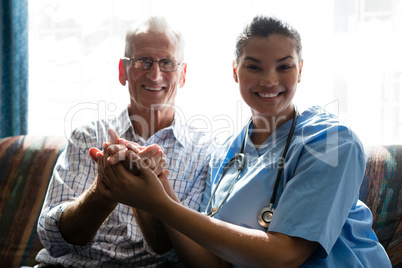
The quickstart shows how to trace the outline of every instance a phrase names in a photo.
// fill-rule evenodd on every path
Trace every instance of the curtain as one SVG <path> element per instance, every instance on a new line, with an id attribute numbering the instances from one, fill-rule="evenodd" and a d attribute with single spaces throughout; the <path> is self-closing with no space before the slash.
<path id="1" fill-rule="evenodd" d="M 28 87 L 28 4 L 27 0 L 1 0 L 0 13 L 0 30 L 1 37 L 0 42 L 1 46 L 0 51 L 2 60 L 0 69 L 1 79 L 0 104 L 1 104 L 0 117 L 0 137 L 2 137 L 27 134 Z"/>

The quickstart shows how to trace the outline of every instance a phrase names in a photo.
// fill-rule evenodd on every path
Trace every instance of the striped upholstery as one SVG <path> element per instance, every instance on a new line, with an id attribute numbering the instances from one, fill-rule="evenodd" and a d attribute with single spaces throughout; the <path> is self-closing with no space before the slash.
<path id="1" fill-rule="evenodd" d="M 360 199 L 366 203 L 371 209 L 373 216 L 373 228 L 378 236 L 379 240 L 386 250 L 394 267 L 402 267 L 402 238 L 402 194 L 401 190 L 402 180 L 402 144 L 395 146 L 376 146 L 365 149 L 368 156 L 368 161 L 366 169 L 366 175 L 363 181 L 360 191 Z"/>
<path id="2" fill-rule="evenodd" d="M 53 166 L 58 155 L 65 142 L 65 137 L 42 137 L 19 136 L 0 139 L 0 267 L 17 267 L 24 265 L 35 266 L 35 256 L 42 247 L 36 234 L 36 224 Z M 363 181 L 360 193 L 360 199 L 366 203 L 372 210 L 374 219 L 373 226 L 380 241 L 389 255 L 394 267 L 402 267 L 401 243 L 402 225 L 401 221 L 402 207 L 401 184 L 402 178 L 402 168 L 397 166 L 402 164 L 402 145 L 396 146 L 376 146 L 367 149 L 368 159 L 366 175 Z"/>
<path id="3" fill-rule="evenodd" d="M 0 267 L 18 267 L 21 265 L 34 265 L 37 252 L 43 247 L 40 243 L 36 231 L 37 218 L 40 212 L 50 176 L 56 159 L 66 140 L 64 137 L 52 137 L 16 136 L 5 138 L 0 140 L 0 261 Z"/>

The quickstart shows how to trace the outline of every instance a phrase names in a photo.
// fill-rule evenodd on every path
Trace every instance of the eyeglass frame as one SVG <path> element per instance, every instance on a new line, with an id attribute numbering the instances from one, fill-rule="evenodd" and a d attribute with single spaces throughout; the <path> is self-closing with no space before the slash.
<path id="1" fill-rule="evenodd" d="M 157 60 L 155 60 L 149 57 L 132 57 L 134 58 L 123 57 L 123 60 L 130 61 L 130 62 L 134 62 L 142 58 L 146 58 L 151 60 L 152 61 L 148 69 L 134 67 L 134 68 L 144 70 L 149 70 L 152 66 L 154 62 L 157 62 L 159 67 L 159 70 L 165 72 L 173 72 L 177 71 L 179 67 L 182 63 L 183 62 L 179 62 L 173 59 L 168 58 L 164 58 Z M 170 71 L 162 70 L 161 68 L 160 61 L 162 60 L 169 60 L 175 62 L 177 65 L 175 69 L 175 70 Z"/>

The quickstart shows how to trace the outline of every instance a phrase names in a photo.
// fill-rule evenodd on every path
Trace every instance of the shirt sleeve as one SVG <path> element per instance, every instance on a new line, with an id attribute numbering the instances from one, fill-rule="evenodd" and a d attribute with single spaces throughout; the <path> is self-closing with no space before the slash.
<path id="1" fill-rule="evenodd" d="M 72 200 L 84 192 L 92 183 L 95 177 L 95 166 L 87 153 L 89 148 L 94 146 L 89 137 L 84 135 L 84 132 L 76 131 L 69 140 L 66 148 L 57 160 L 48 189 L 39 219 L 37 229 L 40 240 L 51 256 L 56 257 L 64 255 L 74 251 L 80 251 L 84 248 L 67 243 L 63 238 L 58 227 L 60 219 L 65 209 L 70 205 Z"/>
<path id="2" fill-rule="evenodd" d="M 360 185 L 364 175 L 365 163 L 365 156 L 360 142 L 346 129 L 336 129 L 338 130 L 325 133 L 325 137 L 320 136 L 302 145 L 299 154 L 292 154 L 290 162 L 295 163 L 293 174 L 286 172 L 286 176 L 290 177 L 282 194 L 268 231 L 274 231 L 320 243 L 322 247 L 319 255 L 324 258 L 331 250 L 341 232 L 350 211 L 357 199 Z"/>

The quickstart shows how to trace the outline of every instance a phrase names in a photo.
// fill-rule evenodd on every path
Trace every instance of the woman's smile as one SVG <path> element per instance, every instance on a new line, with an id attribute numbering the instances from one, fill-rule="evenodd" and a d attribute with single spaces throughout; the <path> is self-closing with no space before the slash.
<path id="1" fill-rule="evenodd" d="M 256 92 L 255 94 L 263 100 L 266 101 L 274 101 L 278 99 L 278 97 L 282 96 L 283 92 Z"/>
<path id="2" fill-rule="evenodd" d="M 266 117 L 270 117 L 285 116 L 290 118 L 293 113 L 292 105 L 292 100 L 296 92 L 297 84 L 299 83 L 302 66 L 300 63 L 295 44 L 293 40 L 285 36 L 274 34 L 268 37 L 254 37 L 248 40 L 239 59 L 237 64 L 234 68 L 235 79 L 239 84 L 240 92 L 243 99 L 256 115 Z"/>

